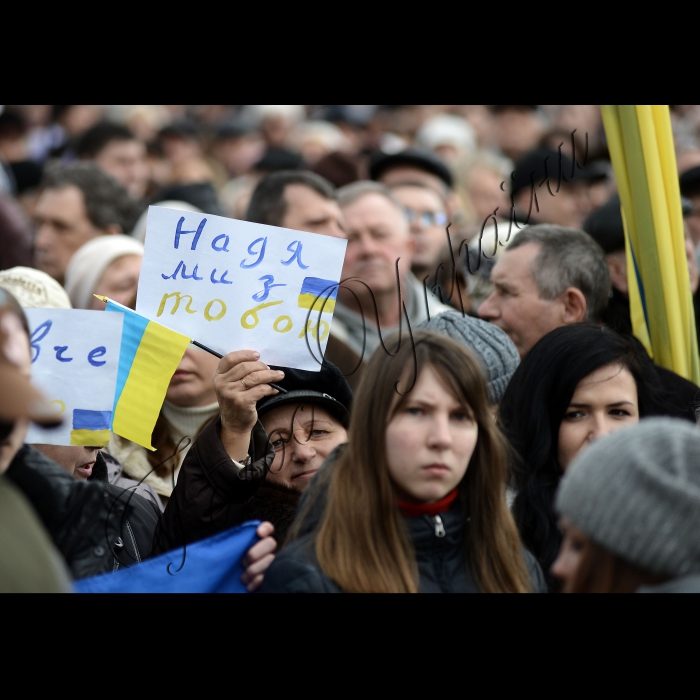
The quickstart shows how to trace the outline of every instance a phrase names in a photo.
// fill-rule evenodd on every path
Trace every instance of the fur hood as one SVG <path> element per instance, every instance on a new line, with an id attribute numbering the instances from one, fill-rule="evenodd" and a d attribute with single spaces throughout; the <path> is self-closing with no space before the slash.
<path id="1" fill-rule="evenodd" d="M 158 495 L 167 498 L 171 496 L 173 488 L 173 477 L 170 473 L 164 477 L 158 476 L 154 469 L 148 461 L 146 449 L 132 442 L 113 433 L 106 449 L 113 457 L 121 463 L 124 475 L 138 481 L 151 485 Z M 174 477 L 176 481 L 179 470 L 179 466 L 175 471 Z"/>

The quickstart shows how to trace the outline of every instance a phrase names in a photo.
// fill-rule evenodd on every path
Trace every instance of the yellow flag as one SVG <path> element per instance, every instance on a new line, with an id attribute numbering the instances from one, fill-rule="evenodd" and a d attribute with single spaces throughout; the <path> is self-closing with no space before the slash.
<path id="1" fill-rule="evenodd" d="M 625 233 L 631 318 L 634 335 L 644 344 L 656 363 L 700 385 L 700 369 L 693 303 L 686 257 L 679 183 L 668 105 L 601 105 L 603 120 L 621 202 Z"/>
<path id="2" fill-rule="evenodd" d="M 113 432 L 150 450 L 154 450 L 151 444 L 151 437 L 171 379 L 180 362 L 190 342 L 189 338 L 150 320 L 123 306 L 104 297 L 99 297 L 107 303 L 106 310 L 124 313 L 124 321 L 112 425 Z"/>

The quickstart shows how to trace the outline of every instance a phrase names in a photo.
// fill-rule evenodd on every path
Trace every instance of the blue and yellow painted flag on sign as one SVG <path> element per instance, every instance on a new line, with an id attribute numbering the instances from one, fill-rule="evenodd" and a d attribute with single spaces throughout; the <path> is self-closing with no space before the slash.
<path id="1" fill-rule="evenodd" d="M 151 437 L 170 382 L 190 342 L 190 338 L 164 327 L 105 297 L 98 297 L 107 304 L 105 311 L 124 313 L 124 320 L 111 430 L 121 436 L 153 451 Z"/>
<path id="2" fill-rule="evenodd" d="M 71 445 L 90 446 L 103 446 L 108 444 L 110 439 L 110 431 L 112 415 L 112 411 L 103 411 L 79 409 L 74 409 L 72 419 L 72 428 L 70 436 Z"/>
<path id="3" fill-rule="evenodd" d="M 700 385 L 700 370 L 694 312 L 684 241 L 684 232 L 678 174 L 668 105 L 601 105 L 602 116 L 620 197 L 625 233 L 631 318 L 634 334 L 645 346 L 656 363 Z"/>
<path id="4" fill-rule="evenodd" d="M 303 281 L 301 290 L 298 300 L 298 307 L 328 313 L 333 313 L 335 309 L 335 304 L 339 286 L 337 281 L 329 280 L 313 277 L 306 277 Z"/>

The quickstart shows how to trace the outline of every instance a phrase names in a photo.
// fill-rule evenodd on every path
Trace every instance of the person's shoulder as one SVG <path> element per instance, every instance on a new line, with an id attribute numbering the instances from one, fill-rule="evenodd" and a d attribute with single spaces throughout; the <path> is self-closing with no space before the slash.
<path id="1" fill-rule="evenodd" d="M 48 534 L 41 524 L 30 503 L 21 491 L 5 475 L 0 475 L 0 550 L 4 554 L 0 563 L 0 592 L 67 592 L 71 590 L 69 574 L 64 561 L 57 551 Z"/>
<path id="2" fill-rule="evenodd" d="M 548 593 L 548 587 L 541 567 L 532 553 L 523 547 L 522 551 L 531 581 L 532 592 L 537 593 Z"/>
<path id="3" fill-rule="evenodd" d="M 261 590 L 262 593 L 329 593 L 340 592 L 339 588 L 321 570 L 314 553 L 315 537 L 308 535 L 294 541 L 284 548 L 271 564 L 265 576 Z"/>
<path id="4" fill-rule="evenodd" d="M 111 498 L 115 502 L 119 502 L 124 503 L 130 513 L 138 513 L 145 516 L 150 520 L 158 521 L 161 515 L 160 507 L 152 501 L 136 492 L 134 488 L 124 488 L 116 484 L 107 484 L 107 490 Z"/>

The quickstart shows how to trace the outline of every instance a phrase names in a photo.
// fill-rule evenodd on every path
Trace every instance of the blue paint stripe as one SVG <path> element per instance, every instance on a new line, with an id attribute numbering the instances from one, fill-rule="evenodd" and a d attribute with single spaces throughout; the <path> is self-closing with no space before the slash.
<path id="1" fill-rule="evenodd" d="M 338 290 L 338 282 L 335 281 L 312 277 L 308 277 L 303 280 L 300 294 L 310 293 L 317 297 L 321 295 L 325 298 L 336 299 Z"/>
<path id="2" fill-rule="evenodd" d="M 130 310 L 116 305 L 108 301 L 106 307 L 106 311 L 119 312 L 124 315 L 124 319 L 115 397 L 113 411 L 116 411 L 116 407 L 127 380 L 139 346 L 150 320 Z"/>
<path id="3" fill-rule="evenodd" d="M 110 430 L 112 411 L 100 411 L 80 409 L 74 409 L 73 414 L 72 425 L 73 429 L 102 430 Z"/>

